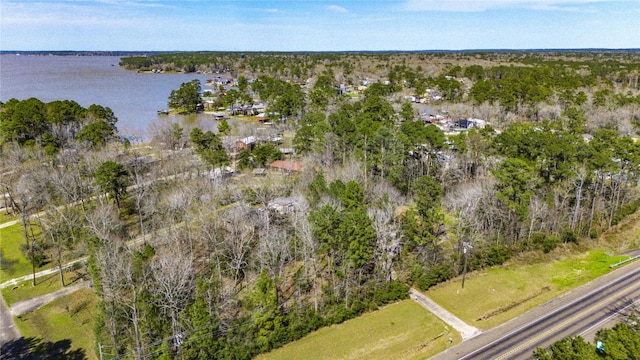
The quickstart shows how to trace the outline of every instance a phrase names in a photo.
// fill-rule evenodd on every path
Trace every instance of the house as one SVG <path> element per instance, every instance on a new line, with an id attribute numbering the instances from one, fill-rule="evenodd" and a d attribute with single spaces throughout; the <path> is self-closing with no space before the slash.
<path id="1" fill-rule="evenodd" d="M 236 115 L 243 114 L 243 110 L 242 106 L 238 105 L 233 105 L 233 106 L 227 109 L 227 112 L 234 116 Z"/>
<path id="2" fill-rule="evenodd" d="M 257 104 L 252 105 L 251 109 L 252 115 L 257 115 L 264 112 L 265 110 L 265 105 L 261 103 Z"/>
<path id="3" fill-rule="evenodd" d="M 235 144 L 236 151 L 240 151 L 246 149 L 252 150 L 254 146 L 255 146 L 257 142 L 257 138 L 254 136 L 249 136 L 244 138 L 243 138 L 236 141 Z"/>
<path id="4" fill-rule="evenodd" d="M 203 106 L 205 111 L 210 111 L 215 109 L 215 104 L 213 100 L 204 99 L 203 97 Z"/>
<path id="5" fill-rule="evenodd" d="M 298 172 L 302 171 L 303 167 L 303 162 L 293 161 L 277 160 L 270 164 L 271 169 L 277 169 L 282 171 L 293 172 Z"/>
<path id="6" fill-rule="evenodd" d="M 222 178 L 231 176 L 234 172 L 232 168 L 228 166 L 224 166 L 226 167 L 222 167 L 216 168 L 204 174 L 205 177 L 211 180 L 214 180 Z"/>
<path id="7" fill-rule="evenodd" d="M 474 127 L 476 128 L 483 129 L 487 124 L 486 120 L 478 119 L 477 119 L 474 118 L 469 120 L 472 121 Z"/>
<path id="8" fill-rule="evenodd" d="M 275 211 L 281 214 L 285 214 L 293 212 L 295 209 L 295 201 L 290 198 L 276 198 L 268 202 L 267 209 Z"/>
<path id="9" fill-rule="evenodd" d="M 473 123 L 470 120 L 466 119 L 461 119 L 457 121 L 456 121 L 455 125 L 460 128 L 463 129 L 468 129 L 472 127 L 473 127 Z"/>
<path id="10" fill-rule="evenodd" d="M 484 128 L 487 124 L 486 120 L 472 118 L 470 119 L 461 119 L 455 122 L 455 125 L 460 128 L 463 129 L 479 128 L 480 129 Z"/>

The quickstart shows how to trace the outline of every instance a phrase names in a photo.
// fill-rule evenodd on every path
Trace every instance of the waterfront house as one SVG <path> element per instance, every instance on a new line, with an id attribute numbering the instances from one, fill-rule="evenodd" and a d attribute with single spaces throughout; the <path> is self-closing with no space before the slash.
<path id="1" fill-rule="evenodd" d="M 257 138 L 254 136 L 249 136 L 244 138 L 243 138 L 236 141 L 235 144 L 236 151 L 240 151 L 246 149 L 250 150 L 251 151 L 255 146 L 257 142 Z"/>
<path id="2" fill-rule="evenodd" d="M 302 171 L 303 167 L 303 163 L 298 161 L 277 160 L 270 164 L 270 168 L 283 171 L 290 172 L 298 172 Z"/>

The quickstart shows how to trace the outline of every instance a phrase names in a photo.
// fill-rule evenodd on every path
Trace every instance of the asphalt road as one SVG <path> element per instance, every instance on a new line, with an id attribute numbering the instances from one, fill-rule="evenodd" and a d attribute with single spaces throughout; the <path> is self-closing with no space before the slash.
<path id="1" fill-rule="evenodd" d="M 438 360 L 451 359 L 531 359 L 533 351 L 538 347 L 547 347 L 556 341 L 565 337 L 591 333 L 601 327 L 611 324 L 611 320 L 626 310 L 633 304 L 640 305 L 640 262 L 636 262 L 602 277 L 571 292 L 560 298 L 555 299 L 501 326 L 462 343 L 433 358 Z"/>
<path id="2" fill-rule="evenodd" d="M 17 340 L 21 338 L 21 336 L 18 330 L 11 314 L 7 307 L 5 301 L 0 294 L 0 345 L 4 345 L 6 343 Z"/>

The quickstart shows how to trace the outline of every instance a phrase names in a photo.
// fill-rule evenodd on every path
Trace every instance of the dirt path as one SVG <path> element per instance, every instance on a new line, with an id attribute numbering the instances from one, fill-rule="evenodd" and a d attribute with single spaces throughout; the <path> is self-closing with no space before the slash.
<path id="1" fill-rule="evenodd" d="M 467 324 L 446 310 L 422 293 L 417 290 L 412 288 L 410 291 L 411 298 L 433 313 L 461 334 L 463 341 L 480 334 L 480 330 Z"/>
<path id="2" fill-rule="evenodd" d="M 57 291 L 45 295 L 30 299 L 21 301 L 15 303 L 11 306 L 10 311 L 11 315 L 16 316 L 29 312 L 36 310 L 41 307 L 59 298 L 63 297 L 72 293 L 78 290 L 85 288 L 90 287 L 91 283 L 90 281 L 84 281 L 82 283 L 67 287 Z"/>
<path id="3" fill-rule="evenodd" d="M 20 221 L 18 220 L 14 220 L 0 224 L 0 229 L 12 226 L 18 223 Z"/>
<path id="4" fill-rule="evenodd" d="M 5 282 L 0 284 L 0 289 L 8 287 L 17 285 L 19 283 L 24 281 L 28 281 L 33 279 L 33 274 L 30 274 L 15 278 L 14 278 Z M 53 268 L 44 270 L 35 273 L 35 277 L 38 278 L 49 275 L 54 274 L 59 272 L 58 266 Z M 82 257 L 67 263 L 63 265 L 63 269 L 70 267 L 77 263 L 83 262 L 87 260 L 89 256 Z"/>

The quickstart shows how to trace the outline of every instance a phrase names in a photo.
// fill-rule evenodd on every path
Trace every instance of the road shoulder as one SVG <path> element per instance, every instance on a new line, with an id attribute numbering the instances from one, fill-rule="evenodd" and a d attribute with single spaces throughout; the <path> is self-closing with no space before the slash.
<path id="1" fill-rule="evenodd" d="M 605 286 L 614 279 L 623 276 L 632 272 L 640 267 L 640 261 L 636 261 L 612 271 L 551 300 L 505 323 L 486 331 L 443 352 L 433 357 L 432 360 L 456 360 L 467 354 L 488 344 L 515 330 L 548 314 L 596 290 Z"/>

